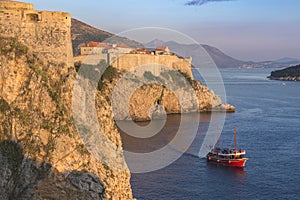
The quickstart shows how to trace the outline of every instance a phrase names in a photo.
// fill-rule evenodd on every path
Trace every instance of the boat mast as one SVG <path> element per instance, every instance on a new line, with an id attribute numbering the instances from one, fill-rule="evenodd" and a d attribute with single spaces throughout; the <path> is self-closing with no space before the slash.
<path id="1" fill-rule="evenodd" d="M 236 127 L 234 127 L 234 150 L 236 150 Z"/>

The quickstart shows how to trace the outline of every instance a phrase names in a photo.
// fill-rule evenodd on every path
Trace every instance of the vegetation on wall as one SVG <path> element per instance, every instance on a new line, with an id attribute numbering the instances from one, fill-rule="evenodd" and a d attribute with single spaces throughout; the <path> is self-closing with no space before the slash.
<path id="1" fill-rule="evenodd" d="M 0 55 L 8 56 L 11 53 L 13 53 L 17 58 L 28 53 L 28 47 L 18 42 L 16 38 L 10 38 L 0 37 Z"/>

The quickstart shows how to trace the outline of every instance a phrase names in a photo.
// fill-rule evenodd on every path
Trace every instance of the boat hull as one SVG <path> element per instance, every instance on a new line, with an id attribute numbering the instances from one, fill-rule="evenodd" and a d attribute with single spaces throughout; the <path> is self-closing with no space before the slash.
<path id="1" fill-rule="evenodd" d="M 245 165 L 248 159 L 247 158 L 237 159 L 226 160 L 218 159 L 208 156 L 207 158 L 208 162 L 209 162 L 225 166 L 234 167 L 245 167 Z"/>

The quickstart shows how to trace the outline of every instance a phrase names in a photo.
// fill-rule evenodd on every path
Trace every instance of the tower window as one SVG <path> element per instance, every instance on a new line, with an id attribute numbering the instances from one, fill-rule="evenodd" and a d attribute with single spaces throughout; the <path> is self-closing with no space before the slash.
<path id="1" fill-rule="evenodd" d="M 39 21 L 39 17 L 38 14 L 32 13 L 28 14 L 26 16 L 27 21 L 33 21 L 34 22 Z"/>

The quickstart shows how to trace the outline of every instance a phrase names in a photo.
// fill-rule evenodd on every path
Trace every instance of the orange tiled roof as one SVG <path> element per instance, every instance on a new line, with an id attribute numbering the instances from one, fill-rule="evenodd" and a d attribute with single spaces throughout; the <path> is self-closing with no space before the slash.
<path id="1" fill-rule="evenodd" d="M 107 48 L 111 48 L 111 46 L 110 45 L 106 43 L 96 42 L 90 42 L 86 45 L 89 47 L 98 47 Z"/>
<path id="2" fill-rule="evenodd" d="M 167 50 L 167 46 L 159 46 L 155 49 L 158 51 L 166 51 Z"/>

